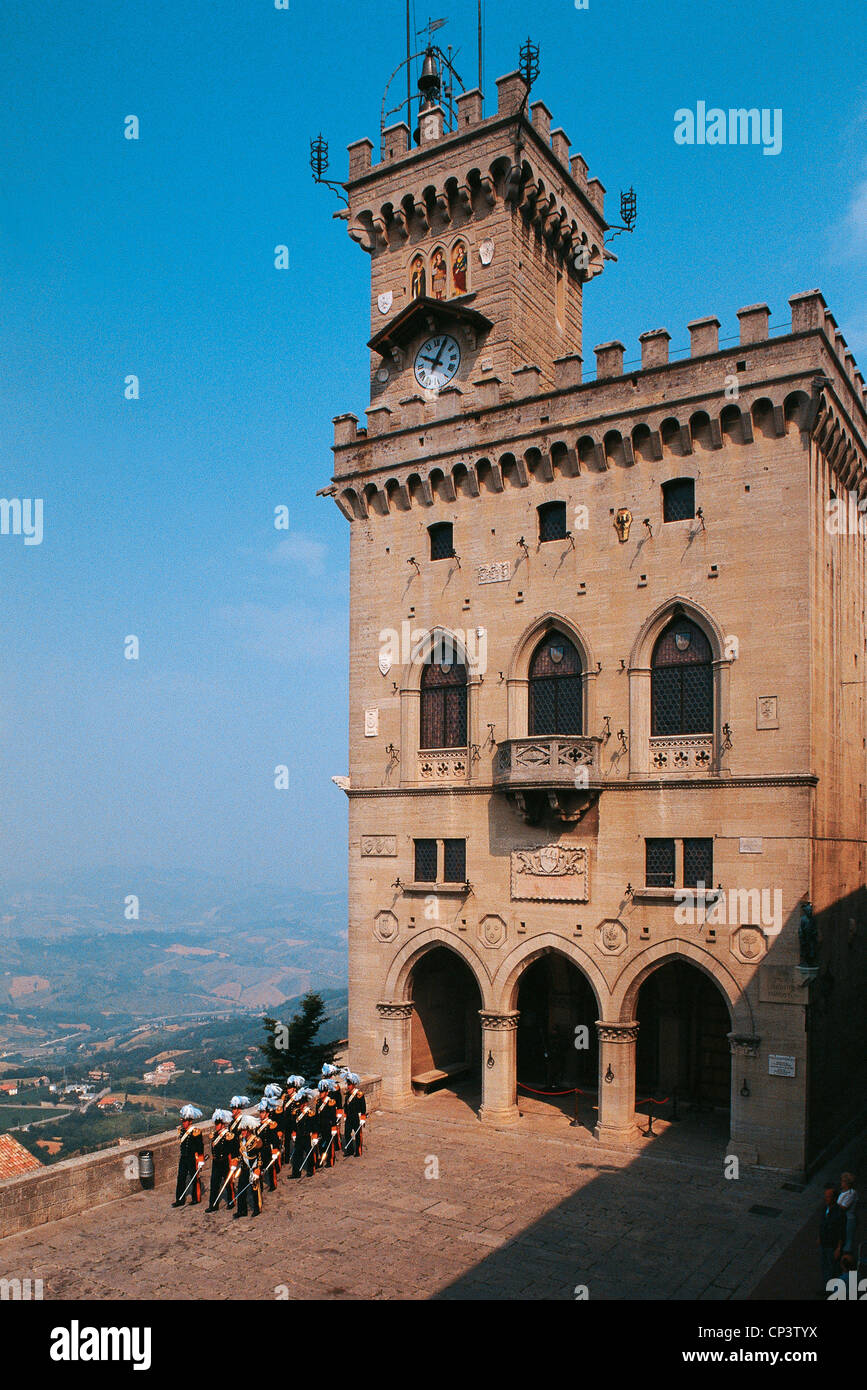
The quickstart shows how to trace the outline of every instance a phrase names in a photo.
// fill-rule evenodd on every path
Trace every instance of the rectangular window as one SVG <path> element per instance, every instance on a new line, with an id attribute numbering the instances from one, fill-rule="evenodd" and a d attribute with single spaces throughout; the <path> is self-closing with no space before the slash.
<path id="1" fill-rule="evenodd" d="M 433 839 L 420 839 L 415 841 L 415 865 L 414 876 L 416 882 L 435 882 L 437 877 L 437 841 Z"/>
<path id="2" fill-rule="evenodd" d="M 683 886 L 695 889 L 700 882 L 708 889 L 713 886 L 713 838 L 686 838 L 683 842 Z"/>
<path id="3" fill-rule="evenodd" d="M 673 888 L 675 884 L 675 840 L 654 838 L 645 840 L 646 850 L 646 886 L 651 887 Z"/>
<path id="4" fill-rule="evenodd" d="M 461 883 L 466 881 L 466 841 L 462 839 L 445 839 L 444 844 L 444 881 L 448 883 Z"/>
<path id="5" fill-rule="evenodd" d="M 681 478 L 668 481 L 662 485 L 663 505 L 663 522 L 669 522 L 692 518 L 695 516 L 695 484 L 692 478 Z"/>
<path id="6" fill-rule="evenodd" d="M 565 502 L 555 501 L 543 504 L 538 509 L 539 533 L 539 542 L 544 542 L 567 538 L 567 508 Z"/>

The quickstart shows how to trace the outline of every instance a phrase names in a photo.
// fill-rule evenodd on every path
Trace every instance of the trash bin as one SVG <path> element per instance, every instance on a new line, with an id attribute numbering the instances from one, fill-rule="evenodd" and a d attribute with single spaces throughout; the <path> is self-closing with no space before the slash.
<path id="1" fill-rule="evenodd" d="M 139 1175 L 142 1188 L 151 1190 L 154 1186 L 154 1167 L 153 1152 L 149 1150 L 142 1150 L 139 1156 Z"/>

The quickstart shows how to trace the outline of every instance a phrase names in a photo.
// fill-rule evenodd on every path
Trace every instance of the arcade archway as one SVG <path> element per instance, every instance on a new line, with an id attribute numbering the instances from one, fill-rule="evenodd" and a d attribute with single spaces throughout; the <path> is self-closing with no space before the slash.
<path id="1" fill-rule="evenodd" d="M 636 1101 L 646 1096 L 671 1097 L 676 1093 L 678 1102 L 694 1113 L 729 1112 L 731 1087 L 731 1056 L 728 1035 L 732 1027 L 728 1004 L 720 988 L 704 971 L 686 961 L 678 960 L 659 965 L 643 982 L 638 993 L 636 1008 L 638 1027 L 636 1062 Z"/>
<path id="2" fill-rule="evenodd" d="M 457 954 L 444 946 L 436 946 L 421 957 L 412 969 L 409 981 L 409 993 L 414 1005 L 411 1028 L 411 1075 L 413 1090 L 417 1095 L 445 1088 L 481 1093 L 481 993 L 471 970 Z"/>
<path id="3" fill-rule="evenodd" d="M 519 1015 L 517 1030 L 517 1073 L 519 1106 L 535 1108 L 545 1102 L 571 1115 L 575 1113 L 574 1087 L 579 1089 L 578 1101 L 591 1111 L 598 1078 L 598 1044 L 596 1022 L 599 1016 L 599 1007 L 592 987 L 584 974 L 565 956 L 556 951 L 548 951 L 530 963 L 519 980 L 516 1005 Z"/>

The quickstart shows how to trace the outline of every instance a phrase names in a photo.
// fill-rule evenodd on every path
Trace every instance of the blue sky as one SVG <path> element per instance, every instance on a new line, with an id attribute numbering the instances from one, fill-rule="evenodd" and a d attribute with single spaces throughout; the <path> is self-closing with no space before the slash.
<path id="1" fill-rule="evenodd" d="M 345 175 L 347 142 L 377 135 L 382 88 L 403 54 L 403 3 L 273 6 L 272 0 L 9 3 L 0 22 L 0 171 L 0 441 L 3 496 L 44 498 L 44 542 L 0 535 L 1 617 L 2 876 L 33 879 L 83 865 L 190 867 L 252 882 L 345 881 L 345 801 L 329 777 L 346 770 L 347 525 L 332 504 L 314 496 L 330 480 L 331 417 L 366 407 L 369 263 L 331 216 L 338 200 L 309 177 L 308 140 L 321 128 L 330 142 L 333 178 Z M 764 300 L 782 325 L 790 294 L 819 284 L 862 366 L 867 362 L 867 91 L 862 0 L 843 0 L 820 11 L 804 0 L 757 0 L 751 5 L 591 0 L 585 11 L 564 0 L 488 4 L 486 113 L 495 108 L 494 78 L 511 69 L 528 31 L 542 50 L 536 90 L 607 188 L 609 211 L 630 182 L 639 194 L 638 230 L 613 244 L 621 259 L 585 292 L 585 350 L 617 336 L 635 359 L 640 331 L 664 325 L 683 348 L 688 319 L 715 312 L 733 335 L 738 307 Z M 783 109 L 783 150 L 675 145 L 674 111 L 697 103 Z M 461 47 L 457 70 L 475 85 L 475 3 L 449 0 L 429 12 L 450 22 L 438 37 Z M 273 766 L 287 763 L 293 791 L 274 790 Z M 274 531 L 273 511 L 290 506 L 290 532 Z M 140 117 L 140 140 L 122 138 L 127 114 Z M 273 247 L 288 244 L 289 270 L 274 270 Z M 140 638 L 140 660 L 123 660 L 126 635 Z M 139 376 L 141 399 L 124 400 L 124 378 Z"/>

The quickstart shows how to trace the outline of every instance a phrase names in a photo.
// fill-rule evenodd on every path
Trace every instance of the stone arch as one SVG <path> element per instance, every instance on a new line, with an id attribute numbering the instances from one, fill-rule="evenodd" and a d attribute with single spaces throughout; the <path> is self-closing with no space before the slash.
<path id="1" fill-rule="evenodd" d="M 766 438 L 775 438 L 777 433 L 773 401 L 766 397 L 761 397 L 753 402 L 750 410 L 754 431 Z"/>
<path id="2" fill-rule="evenodd" d="M 739 985 L 732 972 L 710 952 L 688 940 L 680 938 L 671 938 L 649 946 L 626 962 L 616 979 L 611 991 L 609 1007 L 611 1012 L 607 1022 L 629 1022 L 634 1019 L 638 993 L 642 984 L 655 969 L 676 960 L 682 960 L 696 966 L 712 979 L 720 989 L 728 1006 L 733 1032 L 752 1036 L 756 1033 L 752 1007 L 747 994 Z"/>
<path id="3" fill-rule="evenodd" d="M 663 453 L 680 457 L 688 453 L 683 444 L 683 440 L 680 422 L 674 417 L 668 417 L 660 423 L 659 432 Z"/>
<path id="4" fill-rule="evenodd" d="M 801 430 L 805 428 L 806 411 L 809 404 L 809 398 L 806 393 L 800 390 L 791 392 L 785 397 L 783 405 L 784 417 L 787 430 L 794 424 L 797 429 Z"/>
<path id="5" fill-rule="evenodd" d="M 463 635 L 454 633 L 448 628 L 442 625 L 435 625 L 416 643 L 412 645 L 411 658 L 406 670 L 404 690 L 420 691 L 421 679 L 424 667 L 435 645 L 440 644 L 447 645 L 453 649 L 462 664 L 466 666 L 468 687 L 479 684 L 480 670 L 480 653 L 470 649 L 464 640 Z"/>
<path id="6" fill-rule="evenodd" d="M 551 465 L 554 475 L 564 478 L 571 478 L 577 476 L 580 471 L 576 453 L 565 440 L 559 439 L 551 443 L 550 452 Z"/>
<path id="7" fill-rule="evenodd" d="M 457 955 L 470 970 L 479 989 L 484 1010 L 493 1010 L 493 995 L 490 976 L 483 960 L 470 943 L 445 932 L 440 928 L 431 928 L 408 941 L 394 956 L 388 968 L 384 990 L 384 998 L 396 1001 L 410 1001 L 409 984 L 413 968 L 422 957 L 438 947 L 444 947 Z"/>
<path id="8" fill-rule="evenodd" d="M 728 663 L 725 653 L 725 635 L 717 622 L 708 611 L 691 600 L 676 594 L 657 607 L 644 623 L 635 640 L 629 658 L 629 669 L 644 668 L 649 669 L 652 651 L 657 639 L 669 621 L 679 613 L 693 620 L 705 633 L 712 647 L 714 661 Z"/>
<path id="9" fill-rule="evenodd" d="M 692 414 L 689 421 L 690 434 L 694 448 L 697 446 L 705 450 L 710 450 L 713 446 L 713 440 L 710 416 L 706 410 L 699 410 Z"/>
<path id="10" fill-rule="evenodd" d="M 537 644 L 551 630 L 561 630 L 574 643 L 580 654 L 585 675 L 596 671 L 596 663 L 588 642 L 579 628 L 569 618 L 551 611 L 537 618 L 524 630 L 514 649 L 508 675 L 509 680 L 527 678 L 530 660 Z"/>
<path id="11" fill-rule="evenodd" d="M 567 939 L 549 931 L 517 945 L 499 965 L 493 980 L 491 990 L 497 1011 L 504 1013 L 514 1010 L 521 978 L 530 964 L 549 952 L 557 952 L 583 973 L 593 990 L 602 1017 L 606 1016 L 605 1011 L 609 1006 L 610 990 L 605 978 L 596 962 Z"/>

